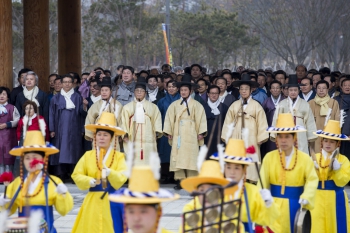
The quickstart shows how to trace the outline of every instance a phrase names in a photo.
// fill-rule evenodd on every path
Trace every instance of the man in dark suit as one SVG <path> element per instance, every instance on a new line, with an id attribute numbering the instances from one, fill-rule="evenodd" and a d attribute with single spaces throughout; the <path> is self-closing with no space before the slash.
<path id="1" fill-rule="evenodd" d="M 29 70 L 30 72 L 31 70 L 27 68 L 24 68 L 20 70 L 18 74 L 18 78 L 19 86 L 18 86 L 14 88 L 13 89 L 10 94 L 10 103 L 15 106 L 17 95 L 23 91 L 23 87 L 25 84 L 24 82 L 24 78 Z"/>

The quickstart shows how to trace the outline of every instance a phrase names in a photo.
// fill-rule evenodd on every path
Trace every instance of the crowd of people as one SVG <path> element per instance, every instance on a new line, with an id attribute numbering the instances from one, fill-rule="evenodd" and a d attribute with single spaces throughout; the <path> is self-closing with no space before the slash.
<path id="1" fill-rule="evenodd" d="M 133 169 L 126 167 L 123 154 L 130 156 L 133 166 L 145 166 L 157 162 L 160 167 L 160 184 L 175 183 L 174 189 L 205 192 L 213 185 L 226 185 L 227 181 L 224 176 L 238 183 L 238 191 L 229 198 L 235 198 L 244 192 L 249 193 L 244 197 L 249 204 L 248 214 L 243 212 L 243 223 L 254 222 L 274 232 L 293 232 L 294 219 L 299 205 L 311 211 L 313 232 L 350 232 L 348 201 L 343 189 L 350 179 L 350 140 L 350 76 L 325 67 L 318 70 L 309 70 L 303 65 L 297 65 L 295 73 L 287 75 L 284 70 L 253 70 L 240 67 L 235 71 L 224 69 L 208 75 L 206 69 L 196 63 L 189 67 L 172 69 L 171 65 L 165 64 L 160 69 L 142 70 L 137 73 L 131 66 L 119 66 L 115 78 L 110 71 L 98 67 L 89 73 L 78 74 L 73 72 L 64 75 L 50 74 L 50 93 L 45 93 L 37 87 L 39 79 L 35 72 L 28 69 L 22 69 L 18 75 L 19 86 L 10 91 L 8 87 L 0 87 L 0 135 L 4 140 L 0 141 L 0 174 L 9 171 L 21 177 L 16 184 L 23 181 L 23 156 L 13 156 L 12 148 L 29 148 L 46 158 L 39 148 L 58 148 L 52 151 L 46 162 L 48 172 L 58 177 L 57 183 L 74 182 L 80 189 L 90 189 L 77 218 L 72 232 L 82 232 L 91 229 L 89 223 L 95 217 L 92 213 L 101 213 L 101 224 L 110 232 L 123 232 L 124 206 L 103 200 L 103 212 L 97 204 L 100 199 L 99 192 L 115 193 L 125 182 L 127 177 L 120 172 Z M 36 147 L 34 142 L 28 146 L 28 135 L 40 131 L 47 144 Z M 224 152 L 225 156 L 224 173 L 220 175 L 220 168 L 216 171 L 212 160 L 217 160 Z M 205 204 L 195 199 L 183 209 L 187 211 Z M 66 213 L 72 204 L 68 194 L 62 214 Z M 132 203 L 119 195 L 115 202 Z M 59 194 L 68 192 L 62 183 Z M 248 232 L 252 225 L 244 224 L 244 229 Z M 327 205 L 331 205 L 330 218 L 327 214 Z M 11 187 L 9 197 L 17 191 Z M 206 175 L 209 181 L 197 178 Z M 255 152 L 249 152 L 248 147 L 253 147 Z M 335 216 L 345 221 L 335 221 Z M 198 164 L 200 158 L 207 161 Z M 14 206 L 23 206 L 23 201 Z M 157 152 L 159 160 L 153 158 Z M 29 174 L 33 174 L 27 166 Z M 169 199 L 174 198 L 170 193 Z"/>

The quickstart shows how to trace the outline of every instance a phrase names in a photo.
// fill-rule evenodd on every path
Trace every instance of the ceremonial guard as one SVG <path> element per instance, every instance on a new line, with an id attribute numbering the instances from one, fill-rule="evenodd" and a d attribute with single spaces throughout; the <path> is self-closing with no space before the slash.
<path id="1" fill-rule="evenodd" d="M 315 208 L 311 211 L 312 223 L 312 233 L 323 233 L 334 232 L 343 233 L 350 232 L 350 216 L 348 200 L 348 196 L 343 187 L 350 181 L 350 163 L 346 156 L 339 153 L 339 149 L 341 141 L 349 141 L 350 139 L 345 135 L 341 133 L 341 126 L 339 121 L 329 120 L 324 129 L 322 130 L 318 130 L 315 134 L 321 138 L 321 153 L 317 153 L 313 158 L 317 174 L 320 180 L 317 188 L 315 202 Z"/>
<path id="2" fill-rule="evenodd" d="M 267 128 L 268 132 L 277 134 L 276 141 L 277 150 L 268 153 L 264 158 L 260 172 L 262 181 L 262 187 L 269 189 L 275 201 L 280 208 L 280 217 L 274 222 L 282 227 L 279 232 L 288 233 L 294 233 L 293 229 L 295 217 L 298 210 L 301 206 L 309 211 L 315 207 L 315 196 L 318 183 L 318 179 L 313 162 L 309 155 L 299 150 L 297 142 L 297 132 L 307 131 L 301 126 L 294 125 L 293 116 L 289 113 L 280 113 L 278 116 L 276 126 Z"/>
<path id="3" fill-rule="evenodd" d="M 48 227 L 48 232 L 52 232 L 56 233 L 53 223 L 54 223 L 54 207 L 59 214 L 63 216 L 67 214 L 73 207 L 73 199 L 66 187 L 59 178 L 48 174 L 47 170 L 48 162 L 48 157 L 59 152 L 58 149 L 50 144 L 46 144 L 41 131 L 32 130 L 34 131 L 28 131 L 24 140 L 23 146 L 13 148 L 10 152 L 11 155 L 17 156 L 21 156 L 20 171 L 20 176 L 15 179 L 5 190 L 4 196 L 11 199 L 11 201 L 2 197 L 0 199 L 0 204 L 8 203 L 4 206 L 13 214 L 18 208 L 18 217 L 28 217 L 32 210 L 41 210 Z M 23 165 L 27 172 L 28 172 L 26 178 L 23 174 Z"/>
<path id="4" fill-rule="evenodd" d="M 284 85 L 288 87 L 288 97 L 280 102 L 277 107 L 275 111 L 273 119 L 272 126 L 276 126 L 276 121 L 279 113 L 291 113 L 293 117 L 294 123 L 296 125 L 301 126 L 307 130 L 297 132 L 298 136 L 298 149 L 303 152 L 309 154 L 309 146 L 313 146 L 313 142 L 318 138 L 312 133 L 317 130 L 316 127 L 315 119 L 309 104 L 303 99 L 299 97 L 299 86 L 302 86 L 304 84 L 298 84 L 297 75 L 290 75 L 288 81 L 287 85 Z M 275 138 L 275 134 L 271 134 L 272 139 Z"/>
<path id="5" fill-rule="evenodd" d="M 237 139 L 229 139 L 224 155 L 225 167 L 224 174 L 227 180 L 236 182 L 238 185 L 238 190 L 232 195 L 228 195 L 226 198 L 230 200 L 235 199 L 242 198 L 243 206 L 241 209 L 241 220 L 243 223 L 245 228 L 245 232 L 250 232 L 250 230 L 255 230 L 255 232 L 261 232 L 257 229 L 261 229 L 269 227 L 273 232 L 281 232 L 279 225 L 275 223 L 280 214 L 279 208 L 273 198 L 269 189 L 261 189 L 257 186 L 246 182 L 246 172 L 248 165 L 254 165 L 252 158 L 248 157 L 248 154 L 252 154 L 256 153 L 254 147 L 250 147 L 246 148 L 243 140 Z M 219 160 L 217 153 L 210 157 L 212 159 Z M 252 226 L 252 222 L 259 225 Z"/>
<path id="6" fill-rule="evenodd" d="M 169 143 L 172 147 L 170 161 L 170 171 L 174 171 L 174 178 L 179 183 L 173 188 L 177 189 L 181 189 L 179 182 L 185 178 L 198 175 L 196 167 L 199 147 L 204 144 L 204 138 L 207 133 L 207 122 L 204 108 L 199 102 L 193 99 L 190 95 L 192 88 L 197 84 L 191 83 L 191 76 L 185 75 L 180 83 L 179 81 L 177 85 L 180 90 L 180 99 L 172 103 L 167 110 L 164 122 L 164 134 L 168 136 Z"/>
<path id="7" fill-rule="evenodd" d="M 133 153 L 128 153 L 128 171 L 129 181 L 128 188 L 121 189 L 109 196 L 110 201 L 124 204 L 125 217 L 124 220 L 124 232 L 126 233 L 128 229 L 135 233 L 155 233 L 157 232 L 166 233 L 170 232 L 164 229 L 159 230 L 159 222 L 162 215 L 162 210 L 161 203 L 178 199 L 180 197 L 178 194 L 174 194 L 165 189 L 159 187 L 159 181 L 160 176 L 159 171 L 159 158 L 157 153 L 148 154 L 150 165 L 137 165 L 132 168 Z"/>
<path id="8" fill-rule="evenodd" d="M 232 86 L 239 87 L 241 97 L 240 101 L 236 101 L 230 106 L 226 115 L 223 127 L 221 136 L 222 140 L 227 142 L 229 138 L 238 139 L 243 139 L 242 137 L 243 131 L 250 131 L 249 136 L 247 139 L 249 145 L 252 145 L 256 148 L 259 162 L 260 162 L 260 145 L 265 142 L 268 138 L 268 134 L 266 130 L 268 126 L 265 112 L 260 103 L 253 99 L 251 95 L 253 87 L 257 87 L 258 83 L 250 80 L 250 76 L 247 74 L 243 74 L 241 80 L 236 81 L 232 83 Z M 251 182 L 256 183 L 258 180 L 258 175 L 255 166 L 250 165 L 247 169 L 247 179 Z"/>
<path id="9" fill-rule="evenodd" d="M 77 232 L 82 233 L 89 232 L 93 233 L 98 232 L 114 232 L 119 233 L 123 232 L 123 206 L 115 203 L 110 203 L 108 199 L 108 195 L 121 187 L 126 182 L 127 178 L 123 173 L 126 169 L 124 154 L 115 149 L 116 143 L 112 147 L 112 139 L 116 140 L 116 136 L 124 135 L 125 133 L 121 128 L 117 127 L 116 119 L 113 113 L 103 112 L 102 113 L 97 123 L 84 126 L 87 130 L 94 132 L 94 149 L 86 152 L 77 164 L 71 177 L 80 190 L 89 190 L 80 209 L 73 227 L 72 232 Z"/>
<path id="10" fill-rule="evenodd" d="M 148 157 L 151 152 L 156 152 L 157 150 L 156 140 L 162 136 L 162 123 L 161 114 L 157 106 L 151 102 L 146 99 L 146 88 L 147 84 L 144 77 L 139 77 L 135 86 L 134 95 L 134 100 L 124 106 L 122 112 L 122 121 L 121 119 L 122 128 L 126 131 L 126 135 L 124 137 L 124 149 L 127 155 L 128 151 L 127 143 L 129 140 L 134 143 L 135 149 L 135 164 L 149 164 L 149 157 Z"/>

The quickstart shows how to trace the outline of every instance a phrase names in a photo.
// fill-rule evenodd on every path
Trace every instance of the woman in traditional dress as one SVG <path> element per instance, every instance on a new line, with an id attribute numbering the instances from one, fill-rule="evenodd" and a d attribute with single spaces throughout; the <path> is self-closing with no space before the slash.
<path id="1" fill-rule="evenodd" d="M 108 197 L 109 193 L 119 189 L 125 183 L 127 178 L 123 173 L 126 169 L 124 154 L 115 149 L 116 143 L 112 147 L 112 138 L 116 140 L 117 136 L 126 134 L 121 128 L 117 127 L 116 119 L 113 113 L 103 112 L 96 124 L 90 124 L 85 126 L 86 129 L 94 132 L 94 150 L 87 151 L 79 161 L 76 166 L 72 175 L 72 178 L 80 190 L 89 190 L 81 207 L 72 230 L 72 232 L 88 233 L 101 232 L 106 232 L 111 233 L 116 232 L 120 233 L 123 232 L 123 206 L 119 204 L 109 202 Z"/>
<path id="2" fill-rule="evenodd" d="M 151 153 L 150 158 L 150 165 L 134 166 L 132 169 L 131 166 L 128 168 L 130 175 L 128 188 L 124 188 L 109 196 L 110 201 L 124 204 L 125 213 L 124 226 L 125 224 L 124 231 L 126 233 L 128 229 L 135 233 L 154 233 L 159 232 L 158 229 L 159 222 L 162 214 L 162 209 L 160 203 L 167 201 L 177 200 L 180 196 L 178 194 L 174 194 L 166 190 L 159 187 L 159 183 L 158 181 L 160 177 L 159 170 L 159 158 L 157 153 Z M 133 156 L 128 154 L 128 160 L 133 161 Z M 170 231 L 164 229 L 160 229 L 162 233 L 166 233 Z"/>
<path id="3" fill-rule="evenodd" d="M 11 155 L 17 156 L 21 156 L 21 166 L 20 177 L 18 177 L 7 187 L 7 191 L 4 195 L 8 198 L 11 198 L 11 202 L 6 200 L 1 202 L 7 202 L 5 207 L 10 210 L 10 214 L 15 213 L 17 208 L 19 217 L 27 217 L 30 213 L 31 210 L 41 209 L 43 213 L 45 221 L 47 222 L 49 231 L 56 233 L 56 230 L 53 225 L 54 222 L 53 205 L 58 213 L 63 216 L 67 214 L 73 207 L 73 199 L 67 188 L 58 177 L 50 176 L 47 172 L 48 156 L 57 153 L 59 150 L 55 147 L 49 144 L 45 144 L 44 137 L 40 131 L 28 131 L 24 140 L 23 146 L 14 148 L 10 152 Z M 28 173 L 26 177 L 23 176 L 23 164 Z"/>
<path id="4" fill-rule="evenodd" d="M 315 203 L 315 207 L 311 212 L 312 224 L 311 233 L 323 233 L 334 232 L 343 233 L 350 232 L 350 216 L 348 200 L 348 196 L 343 187 L 350 181 L 350 163 L 346 156 L 339 153 L 340 142 L 346 140 L 346 141 L 350 140 L 347 136 L 341 133 L 340 121 L 329 120 L 324 130 L 318 130 L 315 134 L 321 138 L 321 152 L 315 155 L 314 162 L 317 174 L 320 179 L 316 193 Z"/>
<path id="5" fill-rule="evenodd" d="M 271 196 L 270 190 L 266 189 L 261 189 L 257 186 L 246 182 L 246 172 L 248 165 L 254 164 L 252 159 L 246 155 L 256 151 L 251 151 L 252 147 L 247 148 L 247 151 L 243 140 L 239 139 L 229 139 L 224 155 L 225 167 L 224 174 L 227 179 L 236 182 L 238 185 L 238 190 L 232 195 L 227 196 L 228 200 L 242 198 L 244 205 L 241 209 L 241 219 L 245 228 L 245 232 L 250 232 L 249 229 L 259 232 L 258 228 L 267 227 L 271 228 L 274 232 L 281 232 L 278 225 L 273 225 L 280 213 L 279 208 Z M 209 158 L 218 160 L 218 152 Z M 253 222 L 260 225 L 255 225 L 255 230 L 251 224 Z"/>
<path id="6" fill-rule="evenodd" d="M 295 126 L 292 113 L 280 113 L 278 116 L 276 126 L 267 128 L 268 132 L 277 134 L 276 141 L 277 150 L 267 153 L 263 161 L 261 171 L 262 187 L 269 189 L 275 201 L 280 208 L 280 215 L 275 224 L 279 224 L 282 229 L 278 232 L 289 233 L 294 233 L 293 229 L 295 217 L 298 210 L 301 206 L 306 209 L 310 210 L 314 208 L 315 204 L 315 196 L 318 183 L 318 178 L 314 168 L 314 164 L 309 155 L 299 150 L 297 144 L 297 133 L 301 131 L 306 131 L 306 129 L 300 126 Z"/>

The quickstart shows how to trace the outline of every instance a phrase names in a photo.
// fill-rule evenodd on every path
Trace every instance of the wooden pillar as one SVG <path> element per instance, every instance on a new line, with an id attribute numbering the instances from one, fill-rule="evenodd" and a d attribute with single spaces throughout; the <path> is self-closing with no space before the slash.
<path id="1" fill-rule="evenodd" d="M 24 0 L 23 3 L 24 25 L 24 67 L 31 69 L 38 75 L 39 79 L 39 88 L 47 92 L 49 89 L 49 84 L 48 77 L 50 73 L 49 48 L 49 0 Z"/>
<path id="2" fill-rule="evenodd" d="M 81 75 L 81 0 L 57 0 L 58 6 L 58 68 L 59 74 L 64 74 L 70 72 L 75 72 Z"/>
<path id="3" fill-rule="evenodd" d="M 0 86 L 4 86 L 10 88 L 12 91 L 13 83 L 13 67 L 12 44 L 12 0 L 1 0 L 0 3 Z"/>

